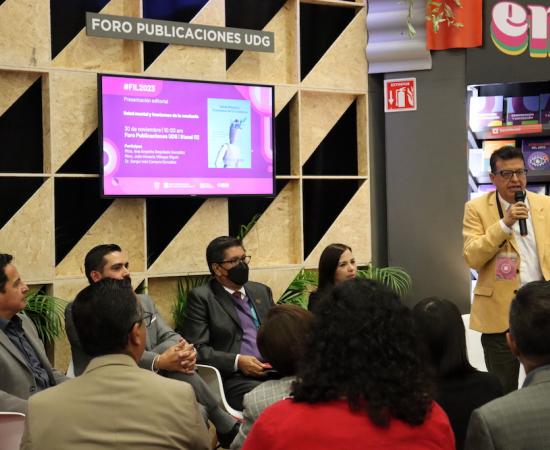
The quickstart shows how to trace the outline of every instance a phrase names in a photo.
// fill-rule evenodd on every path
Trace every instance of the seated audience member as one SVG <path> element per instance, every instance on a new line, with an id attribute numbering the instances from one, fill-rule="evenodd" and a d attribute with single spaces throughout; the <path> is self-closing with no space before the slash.
<path id="1" fill-rule="evenodd" d="M 30 398 L 24 435 L 21 448 L 46 450 L 73 449 L 85 450 L 108 449 L 209 449 L 208 434 L 190 385 L 161 377 L 138 367 L 137 362 L 141 359 L 147 337 L 146 326 L 151 324 L 152 314 L 143 311 L 128 281 L 104 279 L 87 287 L 78 294 L 73 304 L 72 312 L 82 347 L 93 358 L 82 375 Z"/>
<path id="2" fill-rule="evenodd" d="M 245 395 L 243 403 L 244 407 L 243 414 L 244 422 L 241 426 L 238 434 L 231 446 L 231 450 L 236 450 L 240 449 L 254 422 L 265 408 L 289 395 L 291 391 L 291 385 L 294 380 L 298 365 L 304 354 L 306 341 L 312 325 L 313 319 L 312 313 L 294 305 L 277 305 L 269 310 L 265 320 L 258 332 L 257 341 L 260 352 L 282 377 L 281 379 L 266 381 Z"/>
<path id="3" fill-rule="evenodd" d="M 456 305 L 447 300 L 434 297 L 424 299 L 415 305 L 413 312 L 418 334 L 425 348 L 427 361 L 433 368 L 437 377 L 437 390 L 435 399 L 447 414 L 455 435 L 457 449 L 462 450 L 469 419 L 473 410 L 494 399 L 503 395 L 503 390 L 499 380 L 495 375 L 485 372 L 477 371 L 469 362 L 467 352 L 464 326 L 461 315 Z"/>
<path id="4" fill-rule="evenodd" d="M 236 435 L 239 425 L 234 418 L 220 408 L 218 400 L 200 376 L 194 372 L 196 353 L 193 346 L 184 341 L 182 337 L 167 325 L 157 310 L 153 299 L 147 295 L 139 294 L 137 296 L 143 310 L 152 316 L 152 322 L 146 330 L 147 337 L 144 351 L 138 363 L 139 367 L 156 372 L 165 377 L 179 380 L 190 384 L 193 388 L 202 414 L 215 425 L 218 439 L 223 446 L 228 447 Z M 92 248 L 85 257 L 84 266 L 86 275 L 90 284 L 94 283 L 106 278 L 130 280 L 129 262 L 126 255 L 117 244 L 103 244 Z M 73 322 L 72 311 L 72 305 L 68 304 L 65 313 L 65 320 L 66 330 L 71 346 L 75 374 L 80 375 L 89 363 L 92 357 L 84 351 L 79 341 L 78 335 L 79 331 Z"/>
<path id="5" fill-rule="evenodd" d="M 520 390 L 514 391 L 483 406 L 472 413 L 466 437 L 465 448 L 469 450 L 490 449 L 508 450 L 527 449 L 548 449 L 550 442 L 550 281 L 536 281 L 527 284 L 520 288 L 511 304 L 509 316 L 509 330 L 505 336 L 512 352 L 524 367 L 527 376 Z"/>
<path id="6" fill-rule="evenodd" d="M 432 384 L 417 349 L 417 339 L 410 310 L 401 304 L 398 295 L 374 280 L 356 279 L 337 284 L 319 303 L 308 344 L 293 387 L 294 398 L 280 401 L 266 409 L 255 423 L 244 445 L 243 450 L 267 450 L 300 448 L 305 450 L 328 449 L 334 448 L 350 450 L 389 449 L 454 449 L 454 436 L 447 417 L 441 407 L 432 400 Z"/>
<path id="7" fill-rule="evenodd" d="M 243 410 L 242 402 L 243 396 L 261 383 L 268 374 L 269 365 L 265 364 L 256 344 L 257 331 L 273 302 L 270 288 L 262 284 L 248 281 L 250 256 L 246 255 L 245 250 L 241 242 L 233 237 L 221 236 L 210 242 L 206 250 L 206 258 L 209 269 L 214 278 L 208 284 L 195 288 L 189 293 L 186 317 L 184 323 L 184 336 L 189 342 L 193 342 L 198 352 L 198 363 L 212 365 L 220 370 L 228 403 L 237 410 Z"/>
<path id="8" fill-rule="evenodd" d="M 344 244 L 334 243 L 327 246 L 322 252 L 319 260 L 318 275 L 318 289 L 310 294 L 308 302 L 308 310 L 313 311 L 320 297 L 324 295 L 336 284 L 346 280 L 355 278 L 357 271 L 357 266 L 350 247 Z"/>
<path id="9" fill-rule="evenodd" d="M 25 296 L 28 291 L 28 287 L 22 280 L 16 268 L 12 263 L 13 255 L 5 254 L 0 254 L 0 411 L 26 413 L 27 399 L 32 395 L 66 380 L 66 376 L 52 368 L 47 358 L 43 344 L 32 321 L 20 312 L 26 307 L 26 300 Z"/>

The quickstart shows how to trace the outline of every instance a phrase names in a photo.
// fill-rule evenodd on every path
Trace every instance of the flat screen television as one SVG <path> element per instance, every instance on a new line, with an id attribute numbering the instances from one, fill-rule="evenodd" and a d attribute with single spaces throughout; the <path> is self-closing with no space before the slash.
<path id="1" fill-rule="evenodd" d="M 102 193 L 103 197 L 230 196 L 247 195 L 274 196 L 274 86 L 237 84 L 98 74 L 99 111 L 99 132 L 102 174 Z"/>

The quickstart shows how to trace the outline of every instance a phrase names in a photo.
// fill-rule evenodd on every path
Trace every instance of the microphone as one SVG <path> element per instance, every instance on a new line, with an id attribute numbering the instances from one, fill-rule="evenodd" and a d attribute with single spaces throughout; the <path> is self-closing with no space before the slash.
<path id="1" fill-rule="evenodd" d="M 518 222 L 519 222 L 520 234 L 522 236 L 526 236 L 528 233 L 527 228 L 526 219 L 519 219 Z M 516 202 L 520 201 L 522 203 L 525 199 L 525 192 L 521 191 L 516 191 L 514 197 Z"/>

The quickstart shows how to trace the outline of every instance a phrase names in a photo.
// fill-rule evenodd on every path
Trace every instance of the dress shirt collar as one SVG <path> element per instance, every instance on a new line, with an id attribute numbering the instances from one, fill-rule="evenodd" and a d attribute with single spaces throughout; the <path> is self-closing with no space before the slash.
<path id="1" fill-rule="evenodd" d="M 508 208 L 510 207 L 511 203 L 510 203 L 503 199 L 503 198 L 497 191 L 497 194 L 503 210 L 503 212 Z M 523 201 L 529 209 L 529 204 L 528 197 L 527 193 L 526 193 L 524 201 Z"/>
<path id="2" fill-rule="evenodd" d="M 234 290 L 229 288 L 224 285 L 222 285 L 222 286 L 226 292 L 228 292 L 232 297 L 233 295 L 233 293 L 237 291 L 241 293 L 241 299 L 244 299 L 246 296 L 247 295 L 243 285 L 240 289 L 236 290 Z"/>
<path id="3" fill-rule="evenodd" d="M 523 388 L 527 387 L 537 381 L 542 377 L 546 378 L 546 374 L 550 374 L 550 365 L 545 365 L 538 367 L 527 374 L 527 375 L 523 384 L 522 387 Z"/>
<path id="4" fill-rule="evenodd" d="M 132 367 L 138 367 L 134 359 L 130 356 L 126 354 L 120 353 L 116 353 L 114 354 L 110 354 L 98 356 L 92 359 L 89 363 L 84 372 L 85 373 L 89 372 L 102 367 L 112 365 L 122 365 Z"/>

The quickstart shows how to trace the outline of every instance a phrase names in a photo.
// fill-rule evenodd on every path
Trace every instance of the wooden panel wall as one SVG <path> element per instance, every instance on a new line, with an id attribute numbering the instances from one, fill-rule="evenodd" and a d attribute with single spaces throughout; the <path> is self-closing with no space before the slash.
<path id="1" fill-rule="evenodd" d="M 367 99 L 365 7 L 364 1 L 322 0 L 288 0 L 262 29 L 275 32 L 275 53 L 244 52 L 226 69 L 226 50 L 168 45 L 148 67 L 144 67 L 143 42 L 88 37 L 83 28 L 52 59 L 50 4 L 48 0 L 5 0 L 0 6 L 0 128 L 4 120 L 25 120 L 17 108 L 31 86 L 40 82 L 42 119 L 42 129 L 27 130 L 42 140 L 42 147 L 25 151 L 42 152 L 43 169 L 29 172 L 0 169 L 0 179 L 13 184 L 42 180 L 42 185 L 26 196 L 14 200 L 9 192 L 3 192 L 2 203 L 11 202 L 10 216 L 0 226 L 0 251 L 15 254 L 17 267 L 27 283 L 46 286 L 56 295 L 69 300 L 86 284 L 82 267 L 84 254 L 95 244 L 117 242 L 129 253 L 134 284 L 144 282 L 168 320 L 178 277 L 208 272 L 204 258 L 205 246 L 213 237 L 229 233 L 228 199 L 210 199 L 202 203 L 152 262 L 148 253 L 147 201 L 143 199 L 119 199 L 107 203 L 95 202 L 96 216 L 79 222 L 94 191 L 71 201 L 66 182 L 71 179 L 77 187 L 98 182 L 98 168 L 74 173 L 63 168 L 83 152 L 98 152 L 88 157 L 99 160 L 98 144 L 94 137 L 97 129 L 97 72 L 189 79 L 275 84 L 275 114 L 287 111 L 290 172 L 276 176 L 285 185 L 263 212 L 244 242 L 252 258 L 252 278 L 269 284 L 278 298 L 302 267 L 316 268 L 320 252 L 329 242 L 340 241 L 351 244 L 359 263 L 369 263 L 371 256 L 366 103 Z M 356 182 L 357 188 L 312 249 L 304 246 L 304 210 L 305 206 L 304 183 L 311 181 L 328 181 L 335 187 L 342 180 Z M 353 17 L 308 73 L 302 76 L 303 47 L 299 41 L 304 32 L 301 15 L 304 5 L 331 11 L 348 10 Z M 304 175 L 302 168 L 350 108 L 356 118 L 356 148 L 332 148 L 333 153 L 350 152 L 357 161 L 357 173 L 334 175 L 329 169 L 313 175 Z M 210 0 L 192 19 L 192 23 L 225 26 L 225 0 Z M 110 0 L 101 13 L 140 17 L 144 6 L 137 0 Z M 57 345 L 56 366 L 65 369 L 68 359 L 67 345 L 63 340 Z M 332 207 L 321 199 L 319 214 Z M 71 214 L 83 229 L 71 228 Z M 18 147 L 1 150 L 19 152 Z M 63 245 L 71 247 L 61 254 Z"/>

